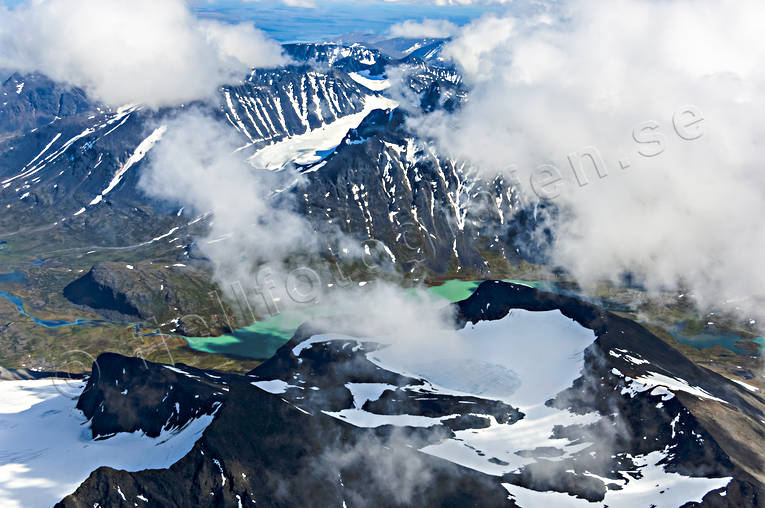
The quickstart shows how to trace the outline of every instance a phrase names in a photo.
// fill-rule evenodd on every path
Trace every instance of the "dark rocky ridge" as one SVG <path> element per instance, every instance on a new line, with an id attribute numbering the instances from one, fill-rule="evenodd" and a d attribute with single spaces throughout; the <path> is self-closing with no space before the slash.
<path id="1" fill-rule="evenodd" d="M 107 506 L 129 506 L 140 495 L 149 499 L 149 506 L 229 506 L 257 504 L 272 506 L 356 506 L 501 506 L 513 506 L 496 480 L 436 458 L 421 454 L 405 445 L 414 443 L 422 446 L 439 438 L 440 431 L 421 433 L 414 429 L 358 429 L 319 412 L 311 413 L 277 395 L 273 395 L 251 386 L 252 377 L 232 376 L 225 380 L 228 391 L 211 424 L 189 454 L 168 469 L 130 473 L 106 468 L 98 468 L 77 491 L 57 505 L 62 507 Z M 113 377 L 122 378 L 121 368 L 145 369 L 138 383 L 157 384 L 151 393 L 155 400 L 166 386 L 159 381 L 169 375 L 164 367 L 113 355 L 98 358 L 108 365 L 82 395 L 91 404 L 114 405 L 117 388 L 112 389 Z M 203 381 L 181 375 L 172 380 L 177 392 L 193 393 L 201 383 L 214 385 L 217 381 L 207 381 L 205 373 L 178 366 Z M 105 428 L 102 419 L 93 423 L 102 431 L 122 427 L 123 431 L 137 427 L 132 420 L 118 417 L 123 413 L 119 411 L 109 419 Z M 149 417 L 141 417 L 139 428 L 156 427 L 164 420 L 148 411 Z M 214 407 L 197 402 L 197 411 Z M 390 465 L 380 468 L 382 455 Z M 145 396 L 139 391 L 136 402 Z M 126 501 L 117 493 L 117 484 Z M 138 414 L 132 408 L 127 414 Z"/>
<path id="2" fill-rule="evenodd" d="M 597 337 L 595 344 L 601 354 L 608 356 L 609 350 L 620 348 L 628 350 L 630 354 L 639 358 L 650 358 L 650 370 L 683 379 L 726 401 L 730 402 L 745 411 L 753 418 L 763 418 L 765 414 L 748 401 L 749 393 L 739 385 L 716 373 L 698 366 L 638 323 L 572 297 L 539 291 L 526 286 L 498 281 L 488 281 L 481 284 L 471 297 L 456 304 L 459 318 L 463 323 L 500 319 L 513 309 L 537 311 L 557 310 L 585 327 L 593 330 Z M 633 378 L 647 370 L 624 359 L 609 357 L 607 362 Z"/>
<path id="3" fill-rule="evenodd" d="M 454 430 L 485 427 L 485 421 L 468 413 L 429 428 L 379 426 L 375 429 L 357 428 L 322 413 L 353 407 L 354 401 L 345 383 L 385 383 L 391 385 L 376 402 L 366 402 L 362 409 L 374 413 L 442 416 L 458 409 L 457 399 L 429 393 L 425 381 L 390 372 L 370 362 L 365 356 L 380 345 L 356 340 L 317 342 L 294 349 L 304 341 L 325 329 L 306 325 L 271 359 L 247 375 L 217 380 L 210 374 L 178 366 L 184 373 L 171 380 L 180 394 L 194 392 L 200 383 L 221 393 L 202 402 L 183 399 L 198 414 L 211 409 L 210 401 L 223 403 L 210 426 L 187 456 L 167 470 L 130 473 L 100 468 L 59 506 L 122 505 L 115 486 L 119 485 L 129 505 L 140 493 L 154 506 L 219 506 L 252 501 L 273 506 L 378 505 L 382 506 L 513 505 L 496 479 L 415 451 L 454 434 Z M 713 477 L 734 476 L 725 489 L 708 492 L 700 506 L 758 506 L 764 487 L 725 440 L 725 433 L 710 426 L 709 413 L 724 427 L 730 422 L 727 410 L 752 418 L 761 418 L 760 401 L 736 385 L 692 364 L 640 325 L 573 298 L 545 293 L 514 284 L 486 282 L 470 298 L 457 304 L 461 323 L 500 318 L 515 308 L 559 311 L 596 331 L 597 339 L 586 352 L 583 376 L 547 404 L 577 412 L 599 412 L 602 420 L 589 426 L 555 427 L 555 437 L 592 442 L 591 446 L 560 461 L 553 449 L 525 450 L 535 462 L 503 477 L 501 481 L 545 491 L 559 491 L 597 502 L 612 485 L 588 474 L 617 479 L 614 471 L 634 470 L 632 457 L 654 451 L 668 450 L 663 466 L 684 475 Z M 81 397 L 81 404 L 105 408 L 106 420 L 93 423 L 110 431 L 135 429 L 135 419 L 116 417 L 122 412 L 117 384 L 124 378 L 120 368 L 147 369 L 129 390 L 136 390 L 139 407 L 141 385 L 148 383 L 156 400 L 174 370 L 113 355 L 103 360 L 109 366 Z M 613 373 L 614 368 L 634 378 L 653 370 L 681 378 L 727 401 L 722 404 L 679 391 L 669 400 L 651 390 L 625 394 L 630 379 Z M 510 425 L 524 416 L 505 404 L 475 398 L 483 406 L 478 413 L 493 414 Z M 283 380 L 284 393 L 269 393 L 251 386 L 260 380 Z M 645 364 L 608 354 L 615 348 L 644 360 Z M 138 427 L 163 424 L 168 412 Z M 408 480 L 410 497 L 399 497 L 403 480 Z M 593 439 L 613 433 L 614 440 Z M 139 414 L 134 407 L 126 415 Z M 391 473 L 380 476 L 381 468 Z"/>
<path id="4" fill-rule="evenodd" d="M 408 377 L 381 368 L 365 357 L 367 353 L 377 350 L 381 346 L 373 342 L 340 341 L 315 344 L 300 350 L 300 354 L 296 356 L 293 351 L 295 347 L 312 336 L 327 331 L 306 325 L 299 329 L 293 338 L 270 359 L 247 374 L 257 379 L 270 380 L 274 379 L 301 386 L 302 392 L 288 390 L 285 397 L 313 412 L 336 411 L 352 407 L 353 400 L 346 383 L 380 383 L 396 387 L 384 391 L 378 400 L 365 402 L 360 409 L 376 414 L 385 415 L 414 415 L 438 418 L 456 414 L 461 416 L 450 424 L 457 427 L 466 424 L 470 414 L 492 415 L 499 423 L 512 424 L 524 416 L 516 409 L 502 402 L 463 395 L 458 396 L 435 393 L 429 389 L 426 380 Z M 476 422 L 478 428 L 485 426 L 484 420 Z M 444 433 L 445 429 L 440 429 L 438 433 Z"/>
<path id="5" fill-rule="evenodd" d="M 221 301 L 214 297 L 215 287 L 209 281 L 209 274 L 190 266 L 177 267 L 146 264 L 135 265 L 131 269 L 123 263 L 106 262 L 96 264 L 86 274 L 72 282 L 64 288 L 64 296 L 74 304 L 87 306 L 116 319 L 139 319 L 155 326 L 163 325 L 164 329 L 192 336 L 204 336 L 231 332 L 231 326 L 228 321 L 231 312 Z"/>
<path id="6" fill-rule="evenodd" d="M 150 364 L 139 358 L 130 358 L 105 352 L 96 359 L 86 386 L 76 405 L 89 420 L 93 438 L 104 438 L 120 432 L 134 432 L 139 430 L 151 437 L 158 437 L 163 430 L 176 430 L 185 426 L 190 420 L 214 413 L 227 398 L 229 376 L 222 374 L 212 374 L 180 364 L 173 368 L 162 367 L 157 364 Z"/>
<path id="7" fill-rule="evenodd" d="M 621 428 L 614 441 L 617 449 L 628 450 L 632 456 L 662 449 L 673 450 L 664 463 L 667 470 L 691 476 L 734 476 L 723 498 L 713 491 L 706 496 L 700 506 L 758 506 L 765 493 L 765 484 L 762 480 L 765 462 L 758 458 L 758 439 L 749 448 L 729 439 L 728 433 L 741 429 L 740 419 L 744 414 L 749 426 L 746 431 L 765 436 L 758 423 L 763 417 L 763 400 L 718 374 L 698 366 L 639 324 L 572 297 L 543 292 L 525 286 L 497 281 L 488 281 L 481 284 L 471 297 L 455 304 L 460 324 L 500 319 L 513 309 L 537 311 L 559 310 L 562 314 L 595 331 L 597 339 L 585 352 L 585 370 L 582 377 L 548 404 L 578 412 L 597 411 L 606 418 L 590 428 L 559 429 L 560 434 L 572 439 L 585 439 L 589 436 L 606 436 L 613 432 L 603 423 L 614 422 L 613 413 L 619 414 L 618 423 Z M 603 457 L 614 453 L 612 448 L 596 449 L 595 460 L 587 454 L 581 454 L 574 463 L 540 460 L 517 475 L 506 475 L 505 479 L 513 483 L 541 490 L 571 491 L 571 478 L 561 473 L 571 469 L 597 472 L 607 477 L 626 456 L 618 453 L 612 457 L 611 467 L 604 467 Z M 674 391 L 675 396 L 667 401 L 650 390 L 626 398 L 623 394 L 628 388 L 628 380 L 652 373 L 657 373 L 684 380 L 725 401 L 721 403 L 701 399 L 682 391 Z M 549 474 L 535 475 L 534 470 L 559 471 L 560 482 L 541 484 L 539 478 L 548 478 Z M 581 498 L 598 499 L 600 490 L 591 484 L 581 492 Z M 617 357 L 609 353 L 618 350 L 627 351 L 631 357 L 647 361 L 636 364 L 623 355 Z"/>
<path id="8" fill-rule="evenodd" d="M 105 276 L 108 272 L 101 266 L 95 266 L 83 276 L 66 286 L 63 293 L 65 297 L 73 303 L 86 306 L 103 311 L 111 311 L 136 317 L 140 317 L 140 311 L 128 301 L 127 295 L 114 287 L 114 281 L 108 280 Z"/>
<path id="9" fill-rule="evenodd" d="M 367 48 L 362 45 L 326 42 L 328 43 L 317 42 L 319 43 L 296 43 L 283 45 L 285 52 L 295 60 L 301 62 L 307 62 L 313 65 L 336 67 L 344 69 L 348 72 L 357 71 L 369 71 L 373 74 L 381 74 L 387 65 L 392 62 L 390 58 L 378 50 Z"/>
<path id="10" fill-rule="evenodd" d="M 14 73 L 7 77 L 0 75 L 3 80 L 0 86 L 0 139 L 7 135 L 42 127 L 50 123 L 56 119 L 85 114 L 96 109 L 89 102 L 84 92 L 80 89 L 56 83 L 45 76 L 37 73 L 24 75 Z"/>
<path id="11" fill-rule="evenodd" d="M 229 123 L 238 130 L 254 149 L 273 143 L 289 136 L 299 135 L 322 126 L 344 116 L 360 112 L 363 108 L 363 97 L 373 93 L 358 85 L 341 69 L 328 69 L 321 73 L 309 66 L 291 66 L 284 69 L 269 71 L 253 71 L 249 78 L 240 85 L 223 87 L 222 111 Z"/>

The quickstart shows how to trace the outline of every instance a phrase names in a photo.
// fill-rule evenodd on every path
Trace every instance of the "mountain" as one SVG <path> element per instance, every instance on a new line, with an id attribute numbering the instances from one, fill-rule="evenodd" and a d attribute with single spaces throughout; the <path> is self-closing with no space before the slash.
<path id="1" fill-rule="evenodd" d="M 301 62 L 308 62 L 314 64 L 321 64 L 341 68 L 347 71 L 371 71 L 375 74 L 381 74 L 386 66 L 393 60 L 378 50 L 356 43 L 346 44 L 347 43 L 320 42 L 316 43 L 306 43 L 284 44 L 284 51 L 295 60 Z"/>
<path id="2" fill-rule="evenodd" d="M 115 111 L 95 105 L 82 105 L 83 113 L 55 119 L 29 132 L 16 128 L 16 136 L 0 144 L 0 160 L 5 171 L 0 176 L 3 189 L 2 202 L 9 215 L 35 210 L 36 222 L 74 222 L 76 227 L 91 218 L 98 223 L 103 215 L 114 215 L 117 221 L 124 220 L 128 236 L 137 228 L 130 223 L 138 211 L 163 216 L 174 216 L 177 210 L 155 200 L 149 200 L 137 188 L 142 160 L 162 135 L 161 121 L 174 112 L 166 110 L 155 112 L 145 110 L 139 105 L 128 105 Z M 346 116 L 362 111 L 365 97 L 372 93 L 342 71 L 314 72 L 303 66 L 271 71 L 253 72 L 242 84 L 221 88 L 220 104 L 203 105 L 212 114 L 230 122 L 248 144 L 257 148 L 289 136 L 303 134 Z M 26 117 L 28 121 L 46 112 L 36 109 Z M 99 234 L 108 234 L 105 227 Z"/>
<path id="3" fill-rule="evenodd" d="M 24 101 L 33 94 L 58 98 L 59 108 L 28 98 L 34 108 L 6 126 L 14 135 L 0 144 L 0 205 L 5 207 L 3 227 L 7 234 L 37 228 L 64 230 L 56 239 L 75 238 L 81 243 L 113 246 L 146 242 L 177 228 L 182 231 L 200 218 L 187 218 L 169 203 L 146 197 L 137 187 L 145 156 L 162 137 L 162 121 L 174 111 L 147 111 L 139 105 L 127 105 L 115 111 L 87 101 L 81 91 L 62 92 L 63 87 L 41 77 L 15 75 L 6 82 L 6 88 L 27 82 Z M 350 186 L 337 187 L 332 167 L 347 161 L 351 147 L 335 150 L 351 129 L 365 130 L 380 121 L 375 109 L 392 110 L 397 104 L 381 94 L 389 84 L 383 74 L 388 66 L 400 66 L 412 91 L 422 96 L 423 109 L 456 108 L 463 94 L 459 77 L 453 69 L 431 66 L 423 61 L 398 61 L 356 44 L 349 46 L 326 44 L 286 44 L 285 49 L 297 63 L 280 69 L 254 71 L 240 84 L 221 87 L 219 103 L 203 105 L 212 114 L 225 120 L 241 135 L 244 153 L 251 154 L 252 165 L 278 170 L 291 163 L 312 164 L 332 155 L 326 176 L 315 163 L 310 184 L 299 191 L 319 200 L 332 185 L 336 208 L 356 208 L 357 199 Z M 424 155 L 423 143 L 406 128 L 398 109 L 391 122 L 368 135 L 380 141 L 366 145 L 363 166 L 354 171 L 349 181 L 359 187 L 381 179 L 379 160 L 393 161 L 393 167 L 409 165 L 418 156 L 407 149 Z M 403 215 L 414 207 L 423 224 L 448 221 L 451 228 L 463 228 L 460 201 L 476 176 L 459 161 L 441 161 L 454 190 L 445 185 L 425 191 L 435 198 L 408 196 Z M 371 232 L 364 218 L 353 216 L 343 226 L 364 240 Z M 465 262 L 477 268 L 480 264 L 474 251 Z M 430 204 L 447 203 L 445 210 L 430 210 Z M 509 186 L 501 184 L 497 196 L 501 201 Z M 394 202 L 380 208 L 386 212 L 400 203 Z M 365 174 L 368 167 L 374 170 L 375 176 Z M 309 147 L 309 156 L 301 155 Z M 454 243 L 451 237 L 443 241 Z"/>
<path id="4" fill-rule="evenodd" d="M 232 314 L 229 307 L 223 303 L 209 298 L 200 298 L 215 292 L 217 287 L 208 280 L 209 274 L 190 266 L 169 266 L 146 264 L 136 266 L 113 262 L 98 262 L 86 273 L 65 286 L 62 295 L 73 304 L 97 310 L 101 314 L 117 321 L 138 320 L 164 326 L 167 330 L 189 336 L 195 336 L 199 327 L 207 333 L 224 334 L 232 331 L 227 316 Z M 204 327 L 177 319 L 182 308 L 183 316 L 205 316 Z"/>
<path id="5" fill-rule="evenodd" d="M 384 485 L 369 488 L 369 474 L 374 475 L 380 464 L 379 454 L 391 453 L 391 462 L 386 468 L 405 468 L 423 462 L 424 474 L 443 481 L 447 488 L 433 486 L 415 495 L 433 505 L 475 503 L 486 505 L 501 503 L 504 497 L 500 490 L 484 488 L 493 483 L 480 475 L 440 460 L 418 457 L 418 452 L 401 444 L 393 452 L 385 449 L 393 441 L 385 432 L 359 431 L 320 413 L 313 415 L 308 411 L 254 386 L 255 377 L 218 378 L 178 366 L 179 371 L 189 373 L 173 381 L 176 391 L 197 391 L 200 386 L 217 382 L 226 399 L 212 423 L 188 455 L 169 469 L 134 473 L 101 468 L 76 492 L 62 501 L 59 506 L 91 506 L 95 503 L 118 506 L 144 500 L 151 506 L 216 506 L 260 504 L 275 506 L 353 504 L 363 499 L 384 506 L 408 493 L 394 491 Z M 111 371 L 120 375 L 122 364 L 106 357 L 107 366 L 113 364 L 116 369 L 101 369 L 99 385 L 89 385 L 101 395 L 100 385 L 108 386 L 113 395 L 105 394 L 102 406 L 109 409 L 117 388 L 111 388 Z M 150 407 L 143 403 L 144 412 L 153 416 L 139 420 L 147 427 L 156 421 Z M 378 453 L 368 455 L 353 455 L 355 446 L 369 447 Z M 191 411 L 204 411 L 208 403 L 191 401 Z M 335 457 L 336 447 L 340 442 L 348 451 L 347 457 Z M 155 379 L 155 372 L 163 367 L 148 364 L 148 376 Z M 416 431 L 411 439 L 426 442 L 436 436 L 418 436 Z M 175 408 L 169 398 L 160 408 Z M 180 405 L 181 411 L 190 406 L 183 401 Z"/>
<path id="6" fill-rule="evenodd" d="M 352 33 L 336 38 L 332 42 L 343 44 L 356 44 L 379 51 L 393 59 L 406 60 L 416 59 L 436 62 L 441 62 L 440 53 L 443 46 L 448 40 L 444 38 L 433 38 L 391 37 L 372 34 Z"/>
<path id="7" fill-rule="evenodd" d="M 484 282 L 471 297 L 455 305 L 457 334 L 472 343 L 472 353 L 449 361 L 435 337 L 414 359 L 405 340 L 364 338 L 362 330 L 333 330 L 326 324 L 305 325 L 276 355 L 243 377 L 179 366 L 171 367 L 113 355 L 99 357 L 78 403 L 90 420 L 93 437 L 141 429 L 149 435 L 186 425 L 203 415 L 214 414 L 213 420 L 187 455 L 167 469 L 131 472 L 101 467 L 57 506 L 185 505 L 216 506 L 236 504 L 382 506 L 528 506 L 565 503 L 588 506 L 757 506 L 765 488 L 762 464 L 751 459 L 761 455 L 761 424 L 765 400 L 756 392 L 696 365 L 638 324 L 576 299 L 503 282 Z"/>
<path id="8" fill-rule="evenodd" d="M 365 90 L 344 71 L 330 68 L 327 72 L 317 72 L 308 66 L 253 73 L 242 85 L 234 87 L 223 87 L 224 109 L 227 120 L 257 148 L 290 136 L 300 135 L 333 122 L 345 116 L 361 112 L 364 106 Z"/>
<path id="9" fill-rule="evenodd" d="M 317 43 L 284 45 L 294 63 L 279 69 L 254 70 L 239 83 L 223 86 L 215 101 L 153 111 L 134 104 L 112 109 L 88 98 L 84 93 L 38 75 L 13 75 L 4 82 L 9 101 L 0 112 L 0 127 L 6 135 L 0 139 L 0 196 L 2 237 L 16 256 L 28 262 L 47 259 L 74 272 L 56 285 L 36 288 L 37 292 L 62 294 L 78 308 L 120 321 L 150 317 L 176 331 L 185 329 L 172 321 L 185 314 L 209 315 L 208 334 L 227 330 L 219 302 L 194 300 L 215 290 L 210 263 L 200 253 L 195 241 L 204 236 L 213 217 L 207 213 L 194 216 L 173 202 L 147 196 L 137 187 L 149 153 L 164 134 L 164 121 L 185 108 L 197 108 L 231 126 L 242 141 L 240 152 L 256 168 L 302 172 L 302 179 L 291 189 L 299 211 L 319 232 L 338 228 L 361 243 L 370 241 L 391 253 L 383 256 L 408 278 L 499 275 L 522 263 L 527 254 L 520 248 L 530 224 L 523 219 L 525 210 L 515 184 L 498 178 L 486 180 L 466 162 L 443 156 L 431 142 L 418 136 L 407 124 L 408 114 L 389 94 L 391 75 L 400 74 L 423 112 L 459 108 L 467 93 L 456 69 L 411 55 L 397 59 L 359 44 Z M 337 256 L 336 245 L 321 245 L 319 255 L 327 260 Z M 79 266 L 83 258 L 94 260 L 88 267 Z M 177 276 L 178 267 L 189 267 L 184 276 Z M 108 288 L 111 300 L 99 288 Z"/>
<path id="10" fill-rule="evenodd" d="M 406 115 L 398 110 L 377 110 L 369 115 L 357 128 L 351 130 L 339 146 L 322 161 L 302 168 L 307 182 L 296 192 L 302 196 L 301 209 L 305 215 L 339 225 L 346 232 L 353 234 L 363 227 L 361 236 L 381 241 L 391 249 L 391 259 L 409 270 L 429 269 L 437 273 L 456 272 L 463 270 L 479 274 L 491 272 L 484 254 L 495 250 L 502 259 L 520 262 L 522 258 L 513 250 L 511 225 L 515 213 L 522 208 L 522 200 L 515 186 L 499 177 L 489 180 L 482 178 L 477 169 L 464 162 L 441 156 L 434 146 L 417 138 L 406 126 Z"/>
<path id="11" fill-rule="evenodd" d="M 448 39 L 349 34 L 333 41 L 282 44 L 288 63 L 278 68 L 252 69 L 200 101 L 157 109 L 134 103 L 109 108 L 83 90 L 42 75 L 0 70 L 0 313 L 0 498 L 3 506 L 111 507 L 168 506 L 430 506 L 755 507 L 765 504 L 765 400 L 757 321 L 728 312 L 736 300 L 703 316 L 689 291 L 650 293 L 629 273 L 620 285 L 598 284 L 586 299 L 563 269 L 552 266 L 539 242 L 553 243 L 547 222 L 567 212 L 552 202 L 529 205 L 516 181 L 486 173 L 433 140 L 421 126 L 471 102 L 471 84 L 446 57 Z M 188 111 L 212 121 L 210 138 L 223 141 L 192 160 L 179 151 L 169 168 L 203 170 L 216 185 L 194 185 L 203 199 L 171 198 L 188 178 L 174 178 L 147 193 L 145 175 L 162 170 L 155 157 Z M 198 25 L 222 51 L 240 40 L 222 40 L 205 20 Z M 219 151 L 244 163 L 217 166 Z M 248 186 L 253 175 L 268 188 L 260 194 Z M 424 299 L 441 314 L 418 312 Z M 696 348 L 698 336 L 715 347 Z"/>
<path id="12" fill-rule="evenodd" d="M 40 74 L 30 74 L 22 76 L 18 73 L 13 73 L 0 84 L 0 139 L 19 132 L 42 128 L 58 119 L 90 113 L 93 109 L 84 92 L 79 89 L 56 83 L 45 76 Z"/>

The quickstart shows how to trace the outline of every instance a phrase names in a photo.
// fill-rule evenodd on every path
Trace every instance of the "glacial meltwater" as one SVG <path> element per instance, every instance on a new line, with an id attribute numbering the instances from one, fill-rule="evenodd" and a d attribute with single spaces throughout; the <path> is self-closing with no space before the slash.
<path id="1" fill-rule="evenodd" d="M 328 316 L 337 311 L 335 307 L 318 305 L 279 313 L 245 327 L 237 329 L 233 333 L 215 337 L 184 337 L 190 347 L 195 350 L 210 353 L 226 354 L 241 357 L 261 360 L 269 358 L 283 345 L 290 340 L 299 326 L 312 318 Z M 440 285 L 429 287 L 426 292 L 449 302 L 457 302 L 470 297 L 482 281 L 449 280 Z M 513 282 L 536 286 L 534 282 L 507 280 Z"/>

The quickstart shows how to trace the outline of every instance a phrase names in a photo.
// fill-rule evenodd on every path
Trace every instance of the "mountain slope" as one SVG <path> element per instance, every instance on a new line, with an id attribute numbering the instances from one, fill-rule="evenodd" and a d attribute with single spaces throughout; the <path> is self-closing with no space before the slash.
<path id="1" fill-rule="evenodd" d="M 342 230 L 365 239 L 374 239 L 384 243 L 391 251 L 395 260 L 408 270 L 421 270 L 426 267 L 438 273 L 463 270 L 476 274 L 485 274 L 490 272 L 484 253 L 492 250 L 501 258 L 520 262 L 520 257 L 512 248 L 512 223 L 516 212 L 523 206 L 516 186 L 497 177 L 490 181 L 481 177 L 477 170 L 464 162 L 440 156 L 435 147 L 416 138 L 406 127 L 406 116 L 399 110 L 386 111 L 378 110 L 369 115 L 359 127 L 350 131 L 341 144 L 321 162 L 305 167 L 303 171 L 307 181 L 295 192 L 302 197 L 301 211 L 314 220 L 338 225 Z"/>

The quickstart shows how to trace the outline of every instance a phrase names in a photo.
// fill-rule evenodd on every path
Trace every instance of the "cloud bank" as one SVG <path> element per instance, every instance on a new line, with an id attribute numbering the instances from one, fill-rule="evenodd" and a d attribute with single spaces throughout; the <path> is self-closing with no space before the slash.
<path id="1" fill-rule="evenodd" d="M 702 303 L 719 304 L 730 299 L 752 311 L 765 297 L 765 271 L 759 266 L 765 247 L 765 177 L 761 155 L 765 121 L 758 112 L 765 111 L 765 67 L 765 40 L 759 34 L 765 19 L 765 6 L 755 1 L 655 1 L 619 0 L 603 3 L 574 0 L 560 6 L 560 10 L 530 17 L 484 17 L 465 27 L 443 52 L 459 66 L 472 90 L 469 100 L 460 112 L 419 119 L 415 126 L 439 140 L 443 149 L 470 160 L 489 172 L 506 172 L 519 179 L 530 197 L 551 198 L 561 213 L 553 222 L 552 258 L 586 284 L 605 279 L 617 280 L 628 271 L 652 288 L 690 285 Z"/>
<path id="2" fill-rule="evenodd" d="M 415 4 L 422 4 L 424 3 L 439 6 L 470 6 L 493 5 L 502 5 L 509 4 L 514 0 L 384 0 L 382 1 L 390 3 Z M 292 7 L 317 8 L 328 5 L 341 6 L 343 2 L 335 0 L 280 0 L 280 3 Z M 251 3 L 261 2 L 266 0 L 243 0 L 244 2 Z M 369 0 L 365 3 L 377 3 L 380 1 Z"/>
<path id="3" fill-rule="evenodd" d="M 251 67 L 276 66 L 287 62 L 280 45 L 252 26 L 245 24 L 231 25 L 209 20 L 197 19 L 183 0 L 164 0 L 160 2 L 149 0 L 80 0 L 73 2 L 62 0 L 42 0 L 20 4 L 13 9 L 0 5 L 0 68 L 24 72 L 41 72 L 58 81 L 84 88 L 88 94 L 112 106 L 130 103 L 141 103 L 153 107 L 170 106 L 212 96 L 219 85 L 229 81 L 241 79 Z"/>
<path id="4" fill-rule="evenodd" d="M 390 35 L 395 37 L 414 38 L 446 38 L 459 33 L 459 27 L 455 24 L 447 20 L 423 19 L 422 21 L 410 20 L 405 21 L 392 26 L 390 30 Z"/>
<path id="5" fill-rule="evenodd" d="M 289 253 L 313 248 L 313 231 L 305 219 L 293 211 L 293 195 L 289 193 L 275 194 L 274 189 L 284 188 L 294 182 L 295 175 L 287 171 L 273 172 L 252 168 L 236 150 L 241 141 L 234 130 L 203 112 L 196 110 L 186 110 L 179 113 L 164 123 L 167 129 L 162 139 L 150 152 L 148 168 L 144 168 L 139 186 L 149 196 L 180 204 L 196 214 L 212 214 L 209 232 L 197 241 L 201 253 L 212 261 L 216 278 L 224 290 L 229 290 L 232 283 L 239 282 L 246 285 L 254 279 L 259 264 L 271 261 L 279 261 Z"/>
<path id="6" fill-rule="evenodd" d="M 194 216 L 209 215 L 207 233 L 196 238 L 197 253 L 210 261 L 214 279 L 235 312 L 230 318 L 233 326 L 247 326 L 256 319 L 308 305 L 322 304 L 315 317 L 330 316 L 327 329 L 374 337 L 383 336 L 392 342 L 403 342 L 411 350 L 438 339 L 441 350 L 454 347 L 453 315 L 442 300 L 432 298 L 422 292 L 404 291 L 395 283 L 382 280 L 359 284 L 351 280 L 345 270 L 349 264 L 356 264 L 355 275 L 368 279 L 380 275 L 372 260 L 363 261 L 363 244 L 334 229 L 317 232 L 316 226 L 296 210 L 298 192 L 274 192 L 299 184 L 300 175 L 288 169 L 276 172 L 252 167 L 237 148 L 241 143 L 238 133 L 202 109 L 188 108 L 163 119 L 164 135 L 147 156 L 147 165 L 143 167 L 139 186 L 148 196 L 182 206 Z M 318 257 L 330 245 L 345 252 L 337 266 Z"/>
<path id="7" fill-rule="evenodd" d="M 440 6 L 471 6 L 494 5 L 502 5 L 511 4 L 514 0 L 426 0 L 426 2 L 422 2 Z M 410 0 L 385 0 L 386 2 L 403 3 L 421 3 Z"/>
<path id="8" fill-rule="evenodd" d="M 293 7 L 314 9 L 318 7 L 317 1 L 311 0 L 281 0 L 281 3 L 289 7 Z M 246 3 L 256 3 L 264 0 L 242 0 Z"/>

